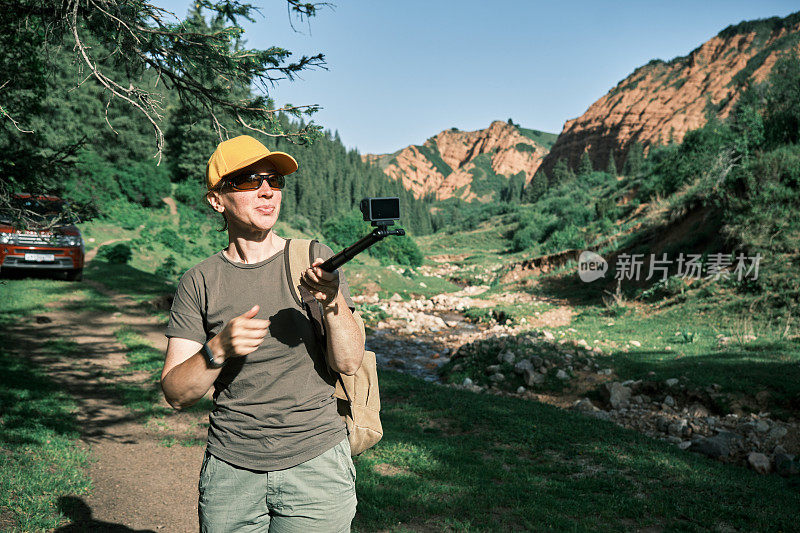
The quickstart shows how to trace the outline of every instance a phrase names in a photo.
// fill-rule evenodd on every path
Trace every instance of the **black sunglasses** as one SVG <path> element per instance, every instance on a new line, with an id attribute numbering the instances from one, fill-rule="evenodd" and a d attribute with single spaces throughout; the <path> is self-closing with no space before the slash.
<path id="1" fill-rule="evenodd" d="M 226 183 L 230 184 L 233 189 L 242 191 L 259 189 L 264 180 L 266 180 L 270 188 L 276 190 L 281 190 L 285 184 L 285 177 L 279 173 L 261 174 L 254 173 L 241 175 L 226 179 Z"/>

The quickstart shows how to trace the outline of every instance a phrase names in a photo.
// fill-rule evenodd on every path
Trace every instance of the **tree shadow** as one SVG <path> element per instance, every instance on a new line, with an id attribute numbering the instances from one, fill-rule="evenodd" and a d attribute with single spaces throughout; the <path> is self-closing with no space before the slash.
<path id="1" fill-rule="evenodd" d="M 70 524 L 61 527 L 55 530 L 55 533 L 103 532 L 104 533 L 156 533 L 152 530 L 148 529 L 139 530 L 130 528 L 120 524 L 97 520 L 92 517 L 92 509 L 80 498 L 72 496 L 63 496 L 58 499 L 57 505 L 62 514 L 72 521 Z"/>

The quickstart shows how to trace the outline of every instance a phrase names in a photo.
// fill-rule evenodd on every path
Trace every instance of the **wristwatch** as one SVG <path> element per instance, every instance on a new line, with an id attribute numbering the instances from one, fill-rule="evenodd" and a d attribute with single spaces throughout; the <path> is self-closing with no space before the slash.
<path id="1" fill-rule="evenodd" d="M 202 348 L 202 352 L 206 361 L 207 365 L 211 368 L 219 368 L 224 365 L 224 361 L 220 362 L 215 358 L 213 353 L 208 344 L 209 343 L 205 343 Z"/>

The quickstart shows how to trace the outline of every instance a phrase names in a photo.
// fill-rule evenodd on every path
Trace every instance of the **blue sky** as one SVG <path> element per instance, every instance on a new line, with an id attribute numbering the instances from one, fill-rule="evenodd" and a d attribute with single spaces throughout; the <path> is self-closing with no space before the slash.
<path id="1" fill-rule="evenodd" d="M 323 108 L 313 120 L 331 130 L 338 130 L 345 145 L 365 153 L 386 153 L 421 142 L 447 128 L 473 130 L 487 127 L 491 121 L 512 119 L 524 127 L 559 133 L 565 121 L 580 115 L 594 102 L 639 66 L 654 58 L 667 59 L 687 54 L 727 26 L 745 20 L 787 15 L 800 8 L 797 3 L 782 0 L 673 2 L 620 1 L 508 2 L 405 0 L 401 2 L 342 0 L 331 8 L 323 8 L 309 24 L 295 22 L 296 31 L 292 31 L 284 0 L 249 0 L 263 12 L 254 23 L 245 25 L 248 47 L 281 46 L 299 55 L 325 53 L 328 70 L 309 71 L 293 82 L 283 82 L 270 92 L 276 103 L 319 104 Z M 191 3 L 185 0 L 154 0 L 183 18 Z"/>

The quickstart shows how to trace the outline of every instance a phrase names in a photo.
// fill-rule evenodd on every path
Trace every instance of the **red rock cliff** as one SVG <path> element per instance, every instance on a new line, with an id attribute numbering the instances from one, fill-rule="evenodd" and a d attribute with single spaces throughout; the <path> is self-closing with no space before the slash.
<path id="1" fill-rule="evenodd" d="M 486 129 L 468 132 L 463 132 L 456 129 L 446 130 L 431 138 L 421 145 L 413 145 L 392 154 L 377 155 L 369 154 L 362 156 L 362 160 L 378 164 L 388 176 L 398 180 L 418 198 L 427 194 L 433 194 L 438 200 L 457 196 L 467 201 L 476 200 L 487 201 L 494 197 L 498 183 L 524 172 L 524 184 L 528 183 L 538 168 L 555 136 L 554 135 L 518 127 L 501 121 L 495 121 Z"/>
<path id="2" fill-rule="evenodd" d="M 631 144 L 638 141 L 647 147 L 655 143 L 666 143 L 671 138 L 680 143 L 687 131 L 703 126 L 705 122 L 705 110 L 709 101 L 718 117 L 724 118 L 729 114 L 748 79 L 758 82 L 763 81 L 771 69 L 777 57 L 787 49 L 796 48 L 800 35 L 800 12 L 783 19 L 777 18 L 742 23 L 727 28 L 688 55 L 666 62 L 655 60 L 639 68 L 591 106 L 582 116 L 566 122 L 559 137 L 540 167 L 550 174 L 557 161 L 566 157 L 570 166 L 575 169 L 583 152 L 587 150 L 596 169 L 607 169 L 609 153 L 613 152 L 617 168 L 621 169 Z"/>

